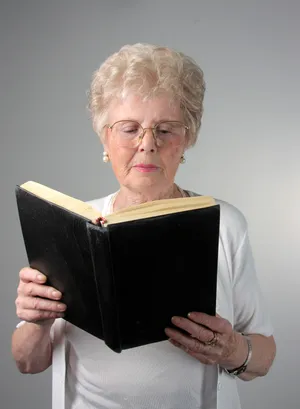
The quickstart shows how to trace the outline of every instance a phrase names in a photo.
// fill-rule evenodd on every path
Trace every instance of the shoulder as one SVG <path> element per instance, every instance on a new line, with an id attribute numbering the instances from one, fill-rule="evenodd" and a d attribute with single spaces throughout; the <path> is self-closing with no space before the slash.
<path id="1" fill-rule="evenodd" d="M 221 224 L 224 229 L 233 231 L 233 229 L 240 233 L 244 235 L 247 229 L 247 221 L 245 216 L 241 210 L 233 204 L 220 199 L 215 198 L 216 204 L 220 206 L 220 210 Z"/>

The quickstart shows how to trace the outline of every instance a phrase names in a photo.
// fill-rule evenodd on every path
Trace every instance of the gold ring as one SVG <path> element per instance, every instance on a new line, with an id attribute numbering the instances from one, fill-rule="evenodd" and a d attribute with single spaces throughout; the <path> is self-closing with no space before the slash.
<path id="1" fill-rule="evenodd" d="M 213 338 L 210 340 L 206 342 L 203 343 L 207 346 L 215 346 L 218 340 L 218 337 L 216 332 L 213 332 Z"/>

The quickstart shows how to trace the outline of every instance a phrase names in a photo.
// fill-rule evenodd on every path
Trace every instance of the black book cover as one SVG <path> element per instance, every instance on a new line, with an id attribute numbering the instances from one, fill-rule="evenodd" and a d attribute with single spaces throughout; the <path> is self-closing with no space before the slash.
<path id="1" fill-rule="evenodd" d="M 101 313 L 99 305 L 87 230 L 87 224 L 89 220 L 64 208 L 43 199 L 17 186 L 16 193 L 17 207 L 25 246 L 30 267 L 38 270 L 47 276 L 47 285 L 52 286 L 62 292 L 63 296 L 61 300 L 68 306 L 65 314 L 65 319 L 73 324 L 99 338 L 103 338 Z"/>
<path id="2" fill-rule="evenodd" d="M 171 317 L 175 315 L 186 316 L 189 311 L 199 311 L 215 315 L 220 211 L 219 205 L 130 221 L 101 226 L 93 224 L 90 220 L 17 187 L 16 192 L 19 215 L 25 245 L 30 266 L 39 270 L 47 276 L 47 284 L 56 288 L 63 293 L 63 300 L 67 305 L 65 319 L 78 327 L 103 340 L 115 352 L 167 339 L 163 329 L 171 325 Z"/>

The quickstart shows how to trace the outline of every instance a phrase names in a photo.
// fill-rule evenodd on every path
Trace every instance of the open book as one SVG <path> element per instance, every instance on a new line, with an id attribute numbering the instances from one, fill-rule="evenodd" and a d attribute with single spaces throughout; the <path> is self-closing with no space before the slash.
<path id="1" fill-rule="evenodd" d="M 105 216 L 105 223 L 96 223 L 102 216 L 99 211 L 82 201 L 35 182 L 30 181 L 16 187 L 16 198 L 20 222 L 29 264 L 47 276 L 47 283 L 63 293 L 62 301 L 67 304 L 65 319 L 85 331 L 102 340 L 115 352 L 167 339 L 163 329 L 171 325 L 172 315 L 186 316 L 191 311 L 199 311 L 215 315 L 220 209 L 212 197 L 203 196 L 158 200 L 130 207 Z"/>

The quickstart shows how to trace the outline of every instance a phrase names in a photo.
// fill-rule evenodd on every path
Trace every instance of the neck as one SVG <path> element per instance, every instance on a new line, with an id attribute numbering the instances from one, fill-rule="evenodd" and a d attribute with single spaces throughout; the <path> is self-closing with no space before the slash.
<path id="1" fill-rule="evenodd" d="M 179 198 L 183 196 L 179 188 L 175 183 L 167 189 L 163 191 L 153 191 L 149 190 L 145 192 L 132 191 L 125 186 L 121 187 L 117 194 L 113 203 L 113 210 L 114 212 L 131 206 L 140 204 L 151 201 L 164 199 Z"/>

